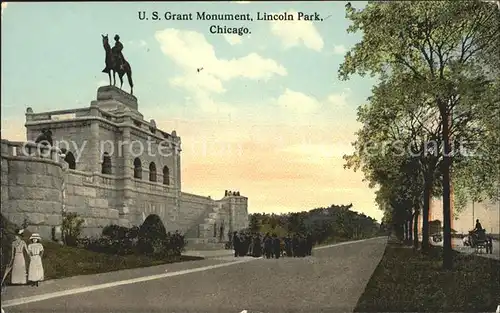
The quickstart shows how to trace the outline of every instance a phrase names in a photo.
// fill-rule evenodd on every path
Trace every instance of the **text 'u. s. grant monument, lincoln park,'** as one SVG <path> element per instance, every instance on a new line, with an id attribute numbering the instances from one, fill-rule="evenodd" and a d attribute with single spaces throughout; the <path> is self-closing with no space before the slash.
<path id="1" fill-rule="evenodd" d="M 96 100 L 90 102 L 90 106 L 85 108 L 36 113 L 31 107 L 26 110 L 26 120 L 27 142 L 1 141 L 1 199 L 2 215 L 19 225 L 28 220 L 30 230 L 38 232 L 45 238 L 50 238 L 55 230 L 60 229 L 65 212 L 75 212 L 84 219 L 84 236 L 100 235 L 104 226 L 112 224 L 126 226 L 141 225 L 146 215 L 155 214 L 162 219 L 167 231 L 181 231 L 190 242 L 208 243 L 227 239 L 228 233 L 246 228 L 248 224 L 248 199 L 237 192 L 226 191 L 223 198 L 217 200 L 202 196 L 181 192 L 181 139 L 174 131 L 168 133 L 157 128 L 154 120 L 146 121 L 138 109 L 138 102 L 136 97 L 112 85 L 98 88 Z"/>

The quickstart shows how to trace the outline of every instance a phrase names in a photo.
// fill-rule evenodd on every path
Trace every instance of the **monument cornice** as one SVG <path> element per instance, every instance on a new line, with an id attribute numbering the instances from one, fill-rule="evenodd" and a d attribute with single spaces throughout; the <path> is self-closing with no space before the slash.
<path id="1" fill-rule="evenodd" d="M 117 127 L 118 129 L 129 128 L 133 130 L 141 132 L 141 133 L 159 140 L 160 141 L 168 141 L 168 142 L 179 146 L 181 142 L 180 137 L 174 137 L 169 134 L 170 138 L 166 138 L 163 136 L 158 135 L 136 126 L 129 122 L 125 122 L 117 123 L 110 121 L 108 119 L 98 116 L 83 116 L 81 117 L 76 117 L 71 119 L 63 120 L 47 120 L 31 121 L 27 121 L 25 124 L 26 127 L 31 126 L 44 126 L 54 124 L 66 124 L 70 122 L 87 122 L 98 121 L 111 126 Z M 133 120 L 132 116 L 130 120 Z"/>

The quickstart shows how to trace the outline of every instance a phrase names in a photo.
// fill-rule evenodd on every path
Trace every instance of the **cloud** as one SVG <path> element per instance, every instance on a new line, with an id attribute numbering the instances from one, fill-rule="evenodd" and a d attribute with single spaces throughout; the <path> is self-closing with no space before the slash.
<path id="1" fill-rule="evenodd" d="M 347 102 L 348 94 L 343 92 L 344 93 L 336 94 L 332 94 L 327 97 L 327 102 L 332 105 L 336 107 L 343 107 L 347 105 Z"/>
<path id="2" fill-rule="evenodd" d="M 203 34 L 193 31 L 187 31 L 169 28 L 155 33 L 155 37 L 160 45 L 161 51 L 179 67 L 183 70 L 183 74 L 170 79 L 170 85 L 185 89 L 202 108 L 212 111 L 216 109 L 226 112 L 229 108 L 228 104 L 218 104 L 211 98 L 213 94 L 222 94 L 226 92 L 223 83 L 236 78 L 243 78 L 253 80 L 268 80 L 275 76 L 286 76 L 287 72 L 285 68 L 272 59 L 264 58 L 255 52 L 242 57 L 230 59 L 218 59 L 214 47 L 208 42 Z"/>
<path id="3" fill-rule="evenodd" d="M 290 10 L 287 13 L 294 15 L 294 21 L 274 21 L 270 23 L 271 33 L 280 38 L 285 49 L 291 48 L 301 44 L 310 49 L 317 51 L 321 51 L 324 45 L 323 39 L 312 22 L 310 21 L 297 21 L 297 11 Z"/>
<path id="4" fill-rule="evenodd" d="M 327 106 L 327 108 L 338 108 L 343 107 L 347 105 L 348 93 L 344 92 L 338 94 L 334 93 L 327 96 L 326 99 L 322 100 L 317 99 L 317 97 L 305 94 L 301 92 L 294 91 L 288 88 L 273 102 L 279 107 L 287 109 L 299 114 L 305 114 L 317 112 L 321 107 Z M 347 89 L 344 91 L 348 91 Z"/>
<path id="5" fill-rule="evenodd" d="M 224 34 L 224 39 L 231 45 L 241 44 L 242 43 L 241 36 L 240 36 L 233 34 Z"/>
<path id="6" fill-rule="evenodd" d="M 343 45 L 335 45 L 333 51 L 334 54 L 340 55 L 344 55 L 347 51 L 346 47 Z"/>
<path id="7" fill-rule="evenodd" d="M 286 76 L 287 72 L 285 68 L 272 59 L 267 59 L 262 57 L 256 53 L 251 53 L 243 57 L 229 60 L 217 58 L 215 51 L 212 45 L 208 42 L 203 34 L 193 31 L 184 31 L 173 29 L 166 29 L 155 34 L 155 37 L 160 44 L 161 51 L 186 72 L 186 75 L 194 74 L 199 77 L 197 69 L 203 67 L 203 71 L 199 73 L 208 76 L 196 81 L 201 83 L 201 88 L 208 90 L 214 86 L 216 90 L 220 90 L 220 85 L 222 81 L 226 81 L 236 78 L 245 78 L 255 80 L 261 79 L 266 80 L 270 79 L 274 75 Z M 177 83 L 182 80 L 176 79 Z"/>
<path id="8" fill-rule="evenodd" d="M 8 5 L 8 2 L 2 2 L 1 5 L 1 15 L 3 18 L 3 14 Z"/>
<path id="9" fill-rule="evenodd" d="M 300 92 L 293 91 L 287 88 L 281 96 L 276 100 L 276 104 L 281 107 L 289 109 L 298 113 L 308 113 L 313 112 L 320 108 L 321 104 L 316 98 L 307 95 Z"/>

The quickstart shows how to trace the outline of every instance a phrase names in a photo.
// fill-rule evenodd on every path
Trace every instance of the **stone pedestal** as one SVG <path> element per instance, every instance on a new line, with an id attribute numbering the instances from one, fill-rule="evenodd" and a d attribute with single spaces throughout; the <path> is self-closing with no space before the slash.
<path id="1" fill-rule="evenodd" d="M 97 100 L 100 104 L 99 106 L 104 110 L 106 103 L 110 103 L 117 102 L 122 104 L 133 110 L 138 111 L 138 102 L 136 97 L 114 86 L 103 86 L 98 88 L 97 95 Z"/>
<path id="2" fill-rule="evenodd" d="M 97 99 L 93 102 L 102 110 L 110 113 L 119 114 L 128 113 L 142 120 L 145 118 L 138 110 L 138 102 L 136 97 L 116 87 L 112 86 L 103 86 L 98 89 L 97 94 Z"/>

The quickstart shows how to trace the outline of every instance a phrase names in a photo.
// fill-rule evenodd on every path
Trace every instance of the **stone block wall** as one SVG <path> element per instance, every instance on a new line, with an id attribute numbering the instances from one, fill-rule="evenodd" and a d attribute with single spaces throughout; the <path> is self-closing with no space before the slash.
<path id="1" fill-rule="evenodd" d="M 54 145 L 58 145 L 59 148 L 64 148 L 72 153 L 76 159 L 76 170 L 83 171 L 90 171 L 89 164 L 87 160 L 91 159 L 92 152 L 90 139 L 91 137 L 91 132 L 90 123 L 85 121 L 50 121 L 50 124 L 45 121 L 29 121 L 30 125 L 27 129 L 27 135 L 28 141 L 34 142 L 41 133 L 42 129 L 46 128 L 51 130 L 53 134 Z"/>
<path id="2" fill-rule="evenodd" d="M 210 198 L 193 194 L 187 193 L 182 192 L 180 196 L 179 221 L 179 227 L 182 232 L 186 233 L 186 237 L 198 237 L 198 225 L 204 222 L 204 219 L 213 211 L 213 207 L 217 205 L 214 200 Z"/>
<path id="3" fill-rule="evenodd" d="M 179 211 L 179 202 L 176 190 L 159 182 L 150 182 L 146 180 L 133 179 L 132 185 L 131 196 L 130 211 L 128 217 L 130 224 L 139 226 L 143 221 L 143 217 L 146 217 L 151 214 L 156 214 L 161 218 L 167 231 L 171 231 L 180 230 L 180 225 L 182 223 Z"/>
<path id="4" fill-rule="evenodd" d="M 89 236 L 97 236 L 101 234 L 103 227 L 112 224 L 118 224 L 119 220 L 118 210 L 116 209 L 119 192 L 116 187 L 116 179 L 113 177 L 106 177 L 106 175 L 93 175 L 89 173 L 72 170 L 68 170 L 65 174 L 66 186 L 64 202 L 66 212 L 75 212 L 85 220 L 84 227 L 84 235 Z"/>
<path id="5" fill-rule="evenodd" d="M 35 150 L 32 151 L 33 157 L 23 155 L 19 152 L 20 144 L 2 140 L 1 171 L 1 202 L 2 214 L 11 221 L 21 226 L 27 217 L 30 226 L 30 230 L 38 232 L 45 238 L 51 238 L 52 227 L 56 225 L 60 225 L 62 221 L 62 196 L 61 187 L 63 180 L 63 170 L 61 165 L 56 159 L 54 154 L 50 157 L 41 158 Z"/>
<path id="6" fill-rule="evenodd" d="M 228 196 L 223 198 L 223 199 L 219 201 L 225 208 L 226 206 L 229 213 L 230 222 L 233 231 L 237 231 L 248 227 L 249 223 L 248 214 L 248 198 L 241 196 Z"/>
<path id="7" fill-rule="evenodd" d="M 43 238 L 50 238 L 53 227 L 61 225 L 63 212 L 75 212 L 85 220 L 84 236 L 97 236 L 101 234 L 103 227 L 111 224 L 127 226 L 140 226 L 147 215 L 154 214 L 160 216 L 167 230 L 171 232 L 178 230 L 188 237 L 208 236 L 224 221 L 226 234 L 229 229 L 237 230 L 247 227 L 247 197 L 225 197 L 221 200 L 214 200 L 208 197 L 181 192 L 176 186 L 164 185 L 163 181 L 151 182 L 145 177 L 138 179 L 78 170 L 67 169 L 67 164 L 60 158 L 57 147 L 47 148 L 49 152 L 40 151 L 29 143 L 28 156 L 21 150 L 26 143 L 13 142 L 2 140 L 1 167 L 1 200 L 2 214 L 14 223 L 21 225 L 26 217 L 30 222 L 30 230 L 39 232 Z M 122 212 L 125 192 L 129 198 L 128 212 Z M 204 232 L 200 235 L 200 225 Z M 234 227 L 230 226 L 234 222 Z"/>

